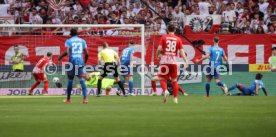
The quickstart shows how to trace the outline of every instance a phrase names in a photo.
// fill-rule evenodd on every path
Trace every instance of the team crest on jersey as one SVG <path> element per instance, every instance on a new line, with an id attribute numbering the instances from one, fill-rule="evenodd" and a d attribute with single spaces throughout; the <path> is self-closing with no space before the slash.
<path id="1" fill-rule="evenodd" d="M 189 25 L 192 31 L 195 32 L 199 32 L 203 31 L 206 32 L 210 32 L 211 29 L 213 25 L 213 21 L 212 17 L 208 16 L 204 18 L 199 17 L 195 17 L 190 20 Z"/>

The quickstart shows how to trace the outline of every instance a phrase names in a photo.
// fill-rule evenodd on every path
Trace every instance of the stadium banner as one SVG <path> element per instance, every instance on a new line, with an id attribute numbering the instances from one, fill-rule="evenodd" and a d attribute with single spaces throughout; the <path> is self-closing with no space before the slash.
<path id="1" fill-rule="evenodd" d="M 188 72 L 180 72 L 179 76 L 178 77 L 178 84 L 182 84 L 197 83 L 201 83 L 202 81 L 202 72 L 192 72 L 194 73 Z M 147 75 L 146 73 L 145 82 L 145 86 L 147 87 L 151 87 L 151 78 L 155 76 L 153 74 L 152 76 L 149 72 Z M 160 83 L 158 82 L 155 84 L 160 85 Z"/>
<path id="2" fill-rule="evenodd" d="M 210 34 L 215 32 L 219 30 L 221 22 L 221 15 L 207 15 L 209 16 L 203 15 L 188 15 L 187 17 L 186 15 L 185 28 L 185 32 L 186 34 L 195 33 L 199 33 L 203 34 L 206 33 L 210 33 Z"/>
<path id="3" fill-rule="evenodd" d="M 31 72 L 0 72 L 0 82 L 15 81 L 31 80 L 32 75 Z"/>
<path id="4" fill-rule="evenodd" d="M 213 36 L 220 36 L 220 45 L 225 51 L 225 52 L 232 64 L 267 64 L 268 60 L 272 53 L 271 48 L 276 45 L 276 35 L 270 34 L 265 34 L 247 35 L 249 34 L 231 35 L 199 34 L 190 34 L 186 35 L 189 39 L 194 40 L 203 39 L 206 43 L 201 47 L 204 51 L 208 51 L 208 49 L 213 43 Z M 35 65 L 38 60 L 43 57 L 46 52 L 51 51 L 53 54 L 53 63 L 58 64 L 62 63 L 57 61 L 58 56 L 65 48 L 64 44 L 66 39 L 70 38 L 66 36 L 4 36 L 0 37 L 0 65 L 9 65 L 9 61 L 14 54 L 13 47 L 15 45 L 19 45 L 19 50 L 25 55 L 24 62 L 25 65 Z M 128 46 L 129 40 L 134 40 L 137 44 L 135 47 L 136 51 L 134 54 L 136 63 L 141 59 L 141 49 L 139 44 L 140 43 L 140 37 L 125 37 L 121 36 L 112 37 L 90 36 L 81 37 L 86 40 L 88 46 L 89 56 L 88 64 L 97 64 L 97 56 L 103 42 L 108 42 L 111 48 L 115 49 L 121 54 L 122 50 Z M 156 50 L 159 44 L 159 41 L 161 37 L 160 35 L 152 35 L 146 42 L 146 55 L 145 59 L 147 64 L 151 64 L 154 60 L 154 64 L 159 64 L 159 60 L 155 59 Z M 190 64 L 194 64 L 195 59 L 202 57 L 201 53 L 187 42 L 184 38 L 181 38 Z M 207 64 L 209 60 L 205 60 L 202 64 Z M 68 59 L 68 55 L 64 61 Z M 180 57 L 178 61 L 182 61 Z"/>
<path id="5" fill-rule="evenodd" d="M 249 72 L 270 72 L 271 71 L 270 66 L 269 64 L 249 64 Z"/>
<path id="6" fill-rule="evenodd" d="M 28 95 L 28 92 L 29 88 L 0 88 L 0 96 L 14 96 Z M 66 88 L 49 88 L 48 91 L 48 95 L 66 95 Z M 43 94 L 43 88 L 37 88 L 33 90 L 33 94 L 34 96 L 38 96 Z M 96 95 L 97 91 L 97 89 L 95 88 L 87 88 L 87 94 L 92 96 Z M 74 88 L 72 90 L 72 95 L 82 95 L 82 91 L 78 89 Z M 137 95 L 142 95 L 142 89 L 140 88 L 133 88 L 133 93 L 135 93 Z M 152 92 L 152 88 L 145 88 L 144 95 L 150 95 Z M 117 88 L 112 88 L 112 89 L 109 94 L 110 95 L 116 95 Z M 162 90 L 161 88 L 157 88 L 157 92 L 156 93 L 157 95 L 161 95 L 162 94 Z M 106 95 L 105 91 L 103 89 L 102 94 L 102 95 Z M 126 89 L 127 94 L 128 93 L 128 89 Z"/>

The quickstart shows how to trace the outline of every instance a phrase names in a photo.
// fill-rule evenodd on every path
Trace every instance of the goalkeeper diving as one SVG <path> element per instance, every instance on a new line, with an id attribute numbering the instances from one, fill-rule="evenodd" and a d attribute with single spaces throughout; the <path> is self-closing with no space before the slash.
<path id="1" fill-rule="evenodd" d="M 87 87 L 96 88 L 97 88 L 98 81 L 100 74 L 100 72 L 94 72 L 86 74 L 85 78 L 86 82 L 85 83 Z M 105 90 L 106 95 L 109 95 L 109 93 L 111 90 L 113 85 L 116 84 L 116 83 L 114 79 L 104 78 L 103 78 L 102 82 L 101 89 Z M 76 88 L 81 89 L 81 85 L 79 83 L 78 85 L 77 83 Z"/>

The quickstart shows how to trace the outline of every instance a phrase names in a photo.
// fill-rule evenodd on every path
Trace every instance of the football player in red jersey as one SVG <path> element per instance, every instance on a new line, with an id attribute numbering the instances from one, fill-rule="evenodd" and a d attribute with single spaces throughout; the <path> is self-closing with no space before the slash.
<path id="1" fill-rule="evenodd" d="M 34 83 L 29 91 L 29 95 L 32 95 L 33 90 L 43 81 L 44 83 L 44 90 L 43 95 L 47 95 L 49 82 L 48 81 L 46 74 L 44 72 L 44 67 L 48 65 L 51 62 L 52 58 L 52 53 L 50 52 L 48 52 L 46 56 L 39 60 L 35 67 L 34 68 L 32 73 L 36 81 L 36 83 Z"/>
<path id="2" fill-rule="evenodd" d="M 177 55 L 178 57 L 178 52 L 180 52 L 180 54 L 183 59 L 185 67 L 186 68 L 188 67 L 188 63 L 182 43 L 181 39 L 174 34 L 176 28 L 172 25 L 168 25 L 168 30 L 169 34 L 165 35 L 163 35 L 160 41 L 157 51 L 157 58 L 161 57 L 160 58 L 160 69 L 157 80 L 161 82 L 160 83 L 162 89 L 164 93 L 164 102 L 166 102 L 167 98 L 168 97 L 170 93 L 168 91 L 167 85 L 167 81 L 171 80 L 173 87 L 174 102 L 178 104 L 178 85 L 177 80 L 178 66 L 176 61 Z"/>

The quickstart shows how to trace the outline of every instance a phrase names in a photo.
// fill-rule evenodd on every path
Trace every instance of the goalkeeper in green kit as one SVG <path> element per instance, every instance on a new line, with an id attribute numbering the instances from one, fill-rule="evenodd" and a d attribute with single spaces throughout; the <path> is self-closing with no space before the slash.
<path id="1" fill-rule="evenodd" d="M 93 73 L 88 73 L 85 77 L 86 82 L 85 83 L 87 87 L 97 88 L 98 81 L 99 75 L 100 77 L 100 72 L 91 72 Z M 114 79 L 104 78 L 102 81 L 101 89 L 104 89 L 106 93 L 106 95 L 109 95 L 109 93 L 111 90 L 113 85 L 116 84 Z M 81 87 L 78 83 L 78 85 L 76 85 L 76 88 L 81 89 Z"/>

